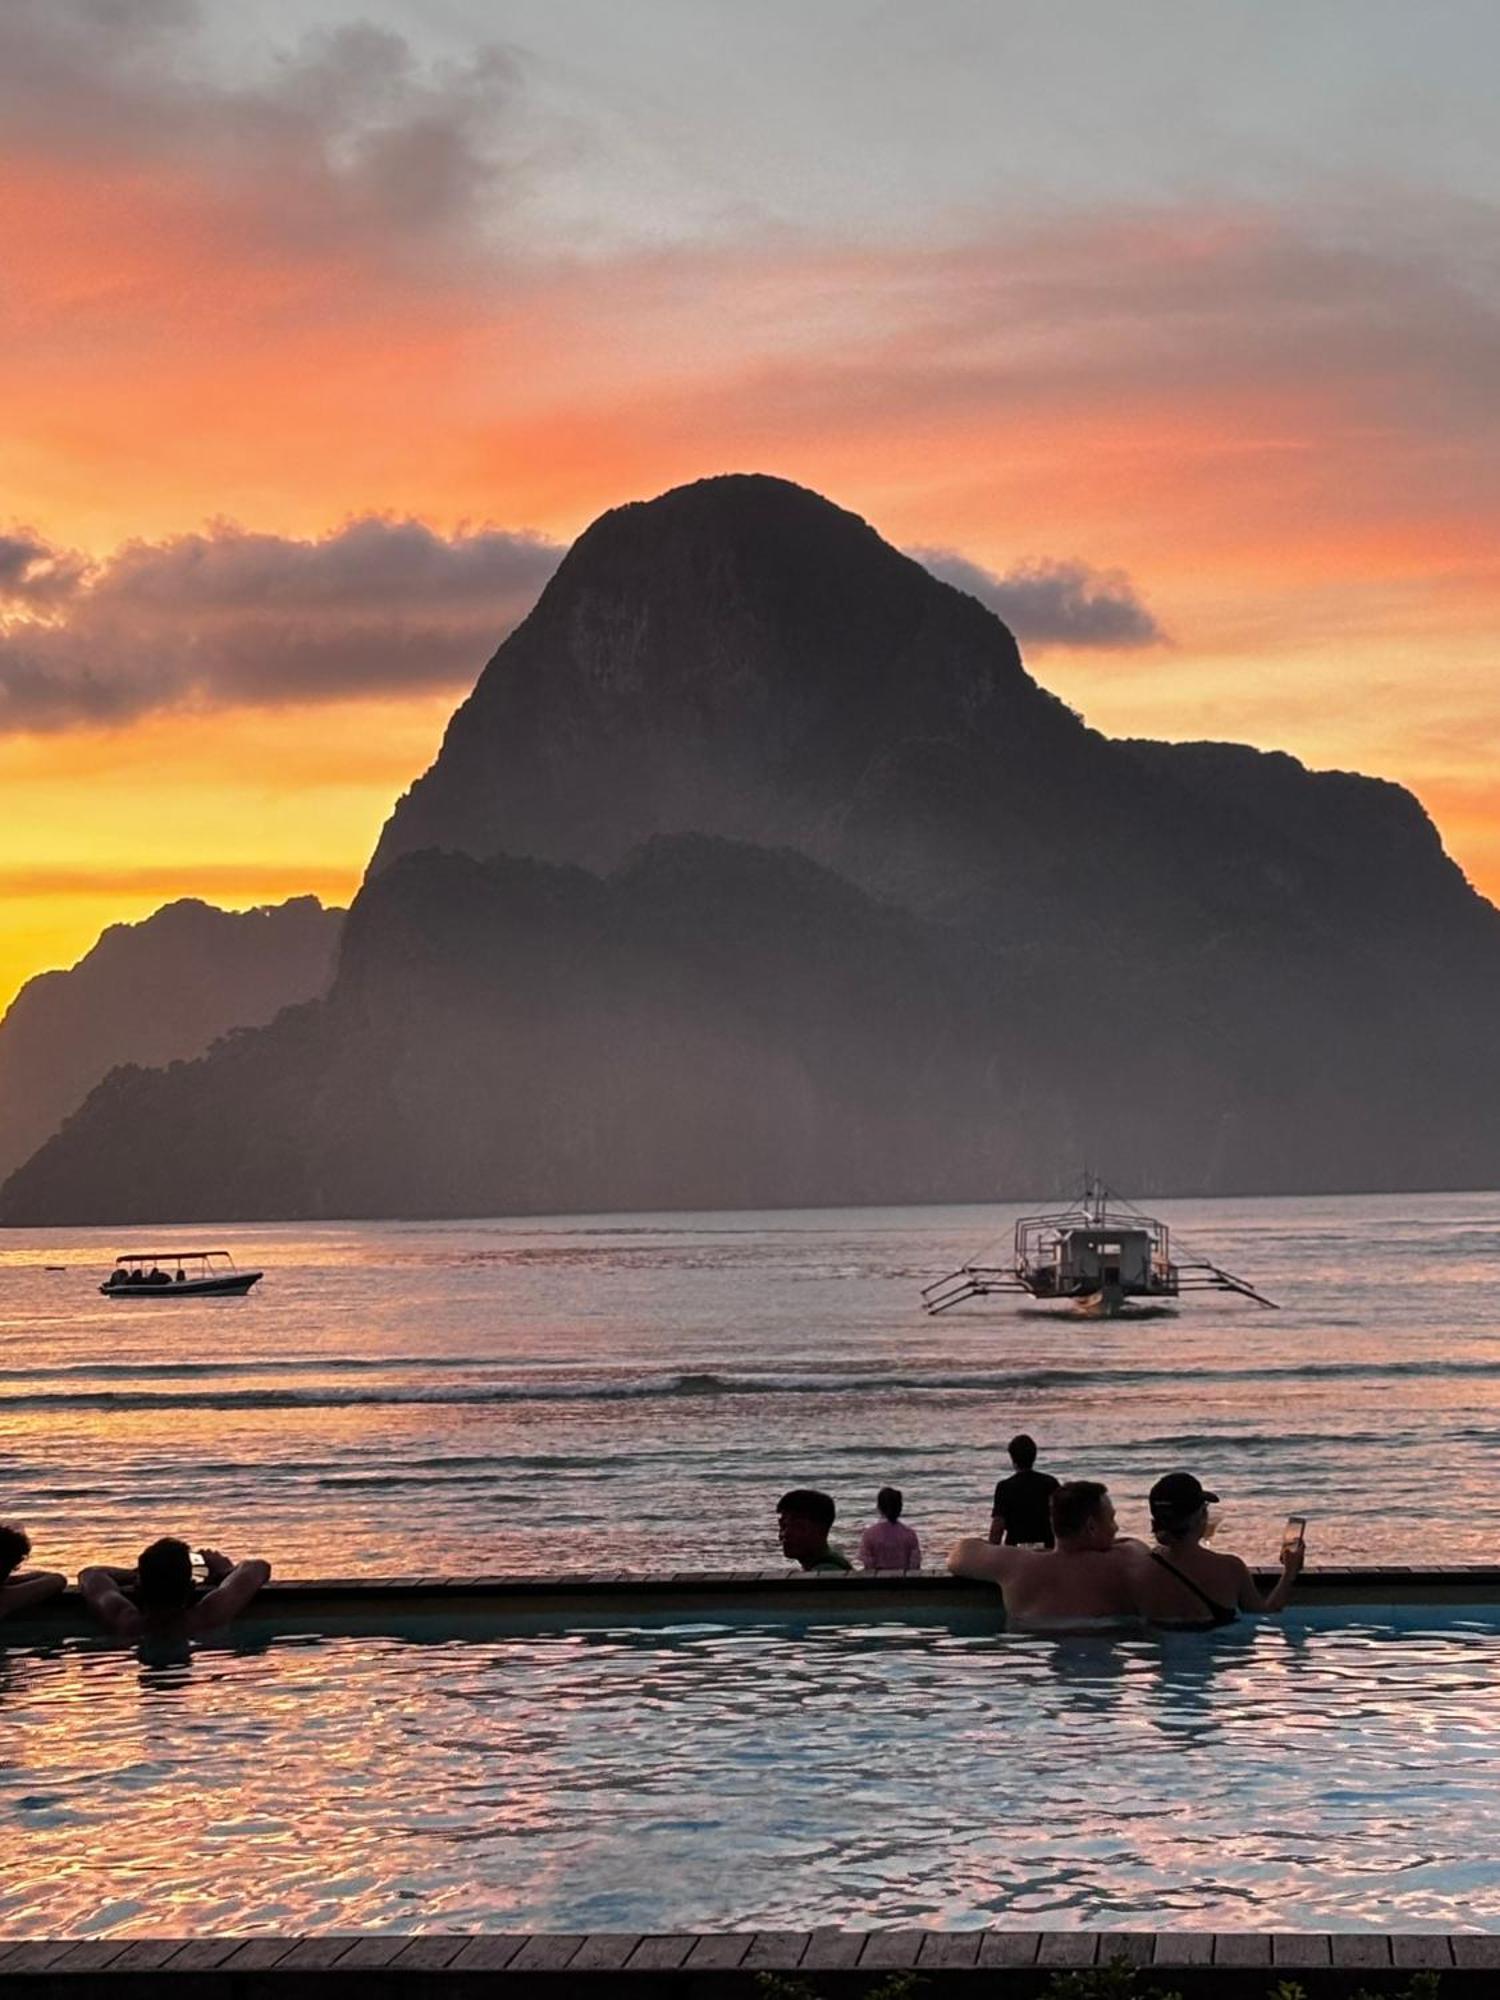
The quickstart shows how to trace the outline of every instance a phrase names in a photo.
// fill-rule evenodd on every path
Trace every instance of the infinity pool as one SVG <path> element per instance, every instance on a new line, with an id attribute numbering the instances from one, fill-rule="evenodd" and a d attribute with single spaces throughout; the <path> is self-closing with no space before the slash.
<path id="1" fill-rule="evenodd" d="M 931 1625 L 699 1625 L 496 1637 L 286 1637 L 248 1627 L 230 1646 L 157 1662 L 89 1640 L 0 1649 L 0 1810 L 7 1830 L 0 1935 L 102 1935 L 198 1931 L 764 1929 L 891 1925 L 1500 1930 L 1500 1609 L 1311 1612 L 1221 1635 L 1043 1639 Z"/>

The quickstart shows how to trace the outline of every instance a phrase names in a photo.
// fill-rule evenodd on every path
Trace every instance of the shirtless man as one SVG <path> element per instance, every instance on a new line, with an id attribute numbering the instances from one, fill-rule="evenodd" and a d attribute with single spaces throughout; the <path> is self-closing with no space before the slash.
<path id="1" fill-rule="evenodd" d="M 19 1566 L 31 1552 L 31 1542 L 25 1530 L 16 1524 L 0 1524 L 0 1617 L 25 1611 L 55 1595 L 66 1587 L 66 1577 L 59 1573 L 40 1571 L 20 1571 Z"/>
<path id="2" fill-rule="evenodd" d="M 1041 1551 L 970 1538 L 960 1541 L 949 1555 L 948 1568 L 954 1575 L 997 1583 L 1002 1591 L 1009 1626 L 1033 1630 L 1065 1630 L 1105 1623 L 1133 1622 L 1141 1618 L 1141 1561 L 1144 1553 L 1137 1544 L 1117 1544 L 1115 1511 L 1105 1486 L 1092 1480 L 1064 1483 L 1050 1498 L 1055 1547 Z"/>
<path id="3" fill-rule="evenodd" d="M 143 1551 L 134 1571 L 97 1565 L 81 1570 L 78 1581 L 83 1596 L 101 1623 L 119 1636 L 132 1639 L 149 1637 L 196 1638 L 226 1626 L 252 1599 L 270 1578 L 270 1564 L 258 1558 L 235 1563 L 220 1552 L 204 1548 L 202 1554 L 210 1586 L 199 1596 L 192 1577 L 192 1556 L 187 1544 L 173 1538 L 161 1538 Z"/>

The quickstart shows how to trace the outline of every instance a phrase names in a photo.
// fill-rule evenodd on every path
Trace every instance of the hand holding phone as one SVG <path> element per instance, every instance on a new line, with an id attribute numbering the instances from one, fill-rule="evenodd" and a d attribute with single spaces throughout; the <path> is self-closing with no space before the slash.
<path id="1" fill-rule="evenodd" d="M 1294 1514 L 1287 1518 L 1281 1542 L 1280 1557 L 1284 1567 L 1294 1564 L 1300 1567 L 1305 1548 L 1306 1516 Z"/>

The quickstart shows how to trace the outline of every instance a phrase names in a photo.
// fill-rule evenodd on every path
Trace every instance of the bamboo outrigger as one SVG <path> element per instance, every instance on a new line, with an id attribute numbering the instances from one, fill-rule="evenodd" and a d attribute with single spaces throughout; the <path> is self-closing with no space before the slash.
<path id="1" fill-rule="evenodd" d="M 1237 1294 L 1271 1310 L 1277 1306 L 1245 1280 L 1206 1260 L 1174 1261 L 1167 1224 L 1138 1210 L 1091 1178 L 1071 1207 L 1060 1211 L 1023 1217 L 1016 1224 L 1012 1262 L 1008 1265 L 971 1263 L 923 1289 L 923 1310 L 936 1315 L 973 1298 L 1005 1293 L 1070 1302 L 1077 1311 L 1094 1316 L 1112 1316 L 1126 1309 L 1128 1300 L 1176 1300 L 1183 1292 L 1212 1290 Z"/>

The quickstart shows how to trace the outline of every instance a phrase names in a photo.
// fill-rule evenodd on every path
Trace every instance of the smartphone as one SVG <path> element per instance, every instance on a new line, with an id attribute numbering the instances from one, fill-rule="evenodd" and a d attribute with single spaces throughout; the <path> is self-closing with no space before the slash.
<path id="1" fill-rule="evenodd" d="M 1304 1545 L 1306 1530 L 1306 1516 L 1294 1514 L 1287 1518 L 1281 1542 L 1281 1554 L 1283 1559 Z"/>

